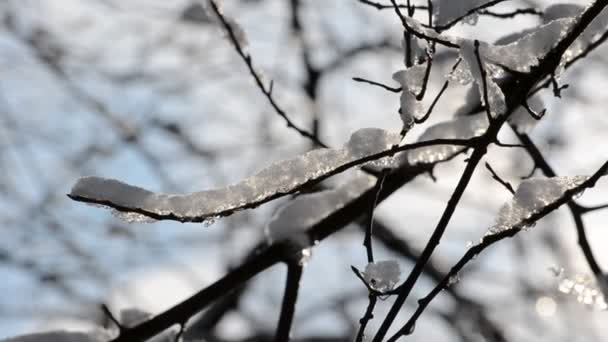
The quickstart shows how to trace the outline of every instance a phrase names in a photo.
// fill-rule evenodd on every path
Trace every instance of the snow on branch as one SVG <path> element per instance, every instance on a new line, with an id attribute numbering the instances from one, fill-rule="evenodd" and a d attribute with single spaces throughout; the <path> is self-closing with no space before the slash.
<path id="1" fill-rule="evenodd" d="M 327 190 L 311 194 L 302 195 L 298 197 L 279 210 L 268 224 L 265 231 L 269 244 L 286 238 L 298 240 L 303 239 L 302 244 L 309 245 L 307 230 L 324 219 L 337 210 L 344 207 L 353 200 L 357 198 L 370 189 L 376 184 L 376 178 L 370 175 L 361 173 L 345 184 L 331 190 Z"/>
<path id="2" fill-rule="evenodd" d="M 477 12 L 507 0 L 438 0 L 434 6 L 434 11 L 433 11 L 436 28 L 441 31 L 448 29 L 464 19 L 466 22 L 474 25 L 477 21 L 478 14 Z"/>
<path id="3" fill-rule="evenodd" d="M 365 128 L 355 132 L 342 149 L 317 149 L 291 159 L 274 163 L 256 174 L 237 183 L 223 188 L 184 194 L 170 194 L 153 192 L 115 180 L 96 177 L 83 177 L 74 186 L 69 196 L 74 200 L 107 206 L 122 212 L 129 212 L 159 220 L 164 219 L 185 222 L 201 222 L 217 216 L 227 216 L 237 210 L 254 207 L 286 194 L 294 193 L 307 184 L 316 182 L 361 163 L 370 157 L 389 149 L 400 142 L 400 136 L 381 129 Z"/>
<path id="4" fill-rule="evenodd" d="M 272 164 L 256 174 L 237 183 L 223 188 L 184 194 L 157 193 L 116 180 L 93 176 L 84 177 L 79 179 L 68 195 L 72 200 L 108 207 L 120 212 L 119 216 L 130 222 L 144 222 L 151 218 L 157 220 L 173 220 L 181 222 L 207 222 L 221 216 L 228 216 L 236 211 L 253 208 L 282 196 L 300 191 L 304 187 L 318 182 L 353 167 L 364 164 L 373 169 L 390 169 L 399 166 L 399 160 L 390 157 L 399 152 L 437 145 L 454 145 L 462 147 L 471 147 L 476 143 L 475 139 L 445 139 L 441 136 L 431 141 L 425 141 L 399 146 L 401 138 L 399 134 L 375 128 L 364 128 L 353 133 L 349 141 L 341 149 L 317 149 L 291 159 Z"/>
<path id="5" fill-rule="evenodd" d="M 482 54 L 493 63 L 514 71 L 525 73 L 530 72 L 531 68 L 537 66 L 540 60 L 544 58 L 568 33 L 575 25 L 579 18 L 572 18 L 568 18 L 558 19 L 538 27 L 514 42 L 506 45 L 482 45 L 481 50 Z"/>
<path id="6" fill-rule="evenodd" d="M 539 212 L 562 198 L 566 192 L 578 188 L 588 180 L 589 176 L 566 176 L 564 177 L 540 178 L 533 178 L 522 181 L 515 193 L 511 202 L 505 204 L 500 210 L 495 224 L 489 230 L 489 234 L 494 234 L 506 230 L 511 229 L 519 223 L 529 218 L 534 214 Z"/>
<path id="7" fill-rule="evenodd" d="M 473 245 L 469 249 L 434 288 L 424 297 L 418 300 L 418 307 L 406 323 L 388 340 L 394 341 L 411 331 L 419 318 L 432 301 L 442 290 L 450 285 L 452 279 L 457 279 L 459 273 L 469 262 L 473 260 L 487 248 L 498 242 L 515 235 L 519 232 L 550 213 L 569 201 L 572 197 L 588 188 L 592 188 L 600 178 L 607 175 L 608 169 L 608 162 L 606 162 L 591 176 L 559 177 L 523 181 L 514 196 L 513 203 L 519 200 L 524 201 L 526 205 L 532 205 L 535 209 L 522 216 L 518 214 L 509 217 L 508 227 L 492 232 L 492 230 L 482 238 L 478 244 Z M 497 221 L 502 222 L 502 208 Z M 542 197 L 538 200 L 533 200 L 535 196 Z M 550 189 L 542 189 L 544 184 Z M 507 203 L 503 208 L 512 205 Z"/>
<path id="8" fill-rule="evenodd" d="M 419 141 L 431 141 L 440 138 L 469 139 L 475 137 L 481 136 L 487 129 L 489 125 L 488 120 L 486 115 L 482 113 L 468 116 L 460 116 L 445 122 L 441 122 L 430 127 L 420 136 Z M 437 145 L 421 148 L 408 152 L 407 157 L 410 165 L 425 164 L 429 164 L 447 160 L 456 154 L 461 152 L 467 147 L 452 145 Z"/>

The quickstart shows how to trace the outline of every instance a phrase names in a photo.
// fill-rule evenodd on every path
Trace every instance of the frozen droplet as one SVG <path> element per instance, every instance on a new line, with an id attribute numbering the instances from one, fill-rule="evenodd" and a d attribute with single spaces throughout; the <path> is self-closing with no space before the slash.
<path id="1" fill-rule="evenodd" d="M 472 247 L 474 244 L 474 242 L 469 240 L 469 241 L 466 242 L 465 246 L 467 249 Z"/>
<path id="2" fill-rule="evenodd" d="M 308 263 L 312 256 L 312 249 L 310 248 L 304 248 L 306 249 L 302 249 L 300 253 L 300 258 L 298 262 L 300 266 L 306 266 L 307 262 Z"/>
<path id="3" fill-rule="evenodd" d="M 213 216 L 206 218 L 202 223 L 205 228 L 209 227 L 215 223 L 221 217 L 219 216 Z"/>
<path id="4" fill-rule="evenodd" d="M 447 287 L 452 286 L 456 284 L 460 281 L 460 276 L 458 274 L 454 274 L 449 277 Z"/>
<path id="5" fill-rule="evenodd" d="M 521 227 L 522 231 L 526 232 L 529 231 L 536 226 L 536 222 L 531 222 L 533 223 L 526 224 Z"/>
<path id="6" fill-rule="evenodd" d="M 375 290 L 380 292 L 384 292 L 392 290 L 399 280 L 401 272 L 399 264 L 393 260 L 389 260 L 385 261 L 381 261 L 369 263 L 366 266 L 363 276 L 367 283 Z"/>

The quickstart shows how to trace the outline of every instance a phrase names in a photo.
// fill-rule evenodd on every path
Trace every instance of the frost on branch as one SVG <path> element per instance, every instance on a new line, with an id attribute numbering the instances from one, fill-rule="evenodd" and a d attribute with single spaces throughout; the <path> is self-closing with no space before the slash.
<path id="1" fill-rule="evenodd" d="M 106 331 L 100 330 L 88 333 L 80 332 L 56 331 L 32 334 L 26 335 L 5 339 L 0 340 L 0 342 L 102 342 L 109 341 L 111 337 Z"/>
<path id="2" fill-rule="evenodd" d="M 504 205 L 500 210 L 495 224 L 489 230 L 488 234 L 493 234 L 514 228 L 533 215 L 539 212 L 544 208 L 556 202 L 561 199 L 566 191 L 574 189 L 590 178 L 586 176 L 571 176 L 569 177 L 533 178 L 522 181 L 515 193 L 511 202 Z"/>
<path id="3" fill-rule="evenodd" d="M 362 272 L 363 277 L 368 285 L 373 289 L 380 292 L 386 292 L 392 290 L 399 281 L 401 273 L 399 264 L 393 260 L 388 260 L 382 261 L 368 263 L 364 272 Z"/>
<path id="4" fill-rule="evenodd" d="M 367 191 L 373 188 L 376 182 L 376 178 L 366 174 L 358 173 L 356 177 L 345 184 L 335 189 L 323 191 L 311 194 L 302 195 L 290 202 L 276 213 L 272 219 L 268 224 L 265 231 L 268 242 L 271 243 L 284 239 L 289 239 L 296 240 L 306 245 L 310 244 L 306 230 L 311 227 L 320 222 L 334 212 L 344 207 Z"/>
<path id="5" fill-rule="evenodd" d="M 166 219 L 184 222 L 200 222 L 213 217 L 230 215 L 237 210 L 251 208 L 284 195 L 296 192 L 305 184 L 317 182 L 361 163 L 361 159 L 367 158 L 392 147 L 400 142 L 399 134 L 373 128 L 364 128 L 353 133 L 349 141 L 341 149 L 317 149 L 291 159 L 274 163 L 256 174 L 240 182 L 223 188 L 185 194 L 177 194 L 157 193 L 115 180 L 92 176 L 79 179 L 69 195 L 74 200 L 107 206 L 123 212 L 147 216 L 156 219 Z"/>
<path id="6" fill-rule="evenodd" d="M 460 116 L 448 121 L 436 124 L 428 128 L 417 141 L 428 141 L 440 138 L 452 139 L 467 139 L 482 135 L 488 127 L 488 122 L 486 114 L 483 113 L 467 116 Z M 463 151 L 466 147 L 451 145 L 438 145 L 419 148 L 408 152 L 407 157 L 410 165 L 423 164 L 429 164 L 444 161 Z"/>

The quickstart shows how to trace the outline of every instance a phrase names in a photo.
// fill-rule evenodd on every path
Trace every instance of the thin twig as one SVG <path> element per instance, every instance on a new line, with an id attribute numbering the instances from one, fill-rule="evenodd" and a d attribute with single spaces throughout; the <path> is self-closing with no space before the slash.
<path id="1" fill-rule="evenodd" d="M 515 192 L 512 185 L 508 182 L 502 179 L 494 170 L 488 162 L 485 162 L 485 166 L 487 170 L 491 173 L 493 179 L 495 180 L 504 187 L 512 194 L 516 193 Z"/>
<path id="2" fill-rule="evenodd" d="M 373 201 L 370 206 L 368 214 L 368 222 L 363 244 L 366 250 L 367 259 L 369 263 L 373 263 L 374 259 L 372 239 L 373 233 L 374 215 L 375 209 L 377 205 L 380 192 L 382 191 L 382 187 L 388 171 L 383 171 L 381 175 L 377 179 L 375 187 L 376 195 Z"/>
<path id="3" fill-rule="evenodd" d="M 371 291 L 368 296 L 369 299 L 367 307 L 363 317 L 359 320 L 360 325 L 355 341 L 360 342 L 364 341 L 365 334 L 365 330 L 370 320 L 374 318 L 373 312 L 375 308 L 377 301 L 378 296 Z"/>
<path id="4" fill-rule="evenodd" d="M 431 45 L 430 50 L 427 54 L 427 65 L 425 70 L 425 74 L 423 78 L 423 81 L 422 86 L 420 91 L 416 96 L 416 100 L 420 101 L 423 99 L 426 92 L 430 76 L 431 71 L 433 64 L 433 56 L 435 49 L 435 43 L 431 41 Z"/>
<path id="5" fill-rule="evenodd" d="M 400 7 L 397 4 L 395 0 L 391 0 L 394 9 L 401 21 L 402 25 L 406 31 L 411 33 L 418 38 L 426 40 L 430 42 L 435 42 L 441 45 L 452 48 L 459 48 L 459 45 L 443 39 L 431 37 L 421 32 L 419 32 L 410 27 L 408 23 L 406 18 L 401 11 Z"/>
<path id="6" fill-rule="evenodd" d="M 278 104 L 272 95 L 272 91 L 273 87 L 266 87 L 258 73 L 253 66 L 252 56 L 244 51 L 233 29 L 232 25 L 228 22 L 219 9 L 214 0 L 209 1 L 214 12 L 219 19 L 227 33 L 237 53 L 245 63 L 251 75 L 255 81 L 257 86 L 265 96 L 270 104 L 278 115 L 282 117 L 286 123 L 288 127 L 296 131 L 302 136 L 312 140 L 317 146 L 326 147 L 328 146 L 321 141 L 312 133 L 309 132 L 299 127 L 291 120 L 287 114 Z"/>
<path id="7" fill-rule="evenodd" d="M 116 325 L 116 326 L 119 330 L 119 332 L 123 332 L 126 328 L 126 327 L 122 325 L 118 319 L 114 316 L 108 306 L 104 303 L 102 304 L 101 305 L 101 309 L 104 314 L 112 323 Z"/>
<path id="8" fill-rule="evenodd" d="M 511 18 L 520 15 L 529 15 L 542 16 L 543 12 L 538 10 L 534 8 L 526 8 L 522 9 L 518 9 L 508 12 L 499 13 L 488 10 L 479 11 L 477 14 L 487 16 L 504 19 Z"/>
<path id="9" fill-rule="evenodd" d="M 474 40 L 474 51 L 480 72 L 482 80 L 483 96 L 488 122 L 492 122 L 493 118 L 491 112 L 488 93 L 487 78 L 487 73 L 485 69 L 479 52 L 479 48 L 480 44 L 478 40 Z"/>
<path id="10" fill-rule="evenodd" d="M 526 109 L 530 116 L 532 116 L 535 120 L 539 120 L 543 118 L 543 117 L 546 113 L 546 108 L 543 108 L 540 113 L 538 113 L 531 108 L 528 103 L 526 99 L 524 102 L 523 100 L 522 106 Z"/>
<path id="11" fill-rule="evenodd" d="M 600 283 L 604 283 L 603 272 L 594 254 L 587 238 L 584 223 L 582 217 L 585 211 L 577 204 L 573 201 L 569 201 L 567 204 L 575 223 L 578 237 L 578 242 L 582 252 L 590 268 Z M 547 177 L 554 177 L 558 175 L 556 173 L 548 163 L 538 148 L 527 134 L 517 132 L 516 130 L 513 130 L 520 140 L 526 147 L 528 153 L 535 163 L 535 168 L 539 168 Z"/>
<path id="12" fill-rule="evenodd" d="M 297 299 L 300 286 L 300 282 L 303 271 L 303 265 L 298 262 L 295 260 L 287 263 L 287 278 L 285 288 L 280 316 L 274 342 L 285 342 L 289 341 L 291 328 L 294 316 Z"/>
<path id="13" fill-rule="evenodd" d="M 509 148 L 524 148 L 526 147 L 522 144 L 516 144 L 504 143 L 500 141 L 497 139 L 495 142 L 496 145 L 500 147 Z"/>
<path id="14" fill-rule="evenodd" d="M 444 83 L 437 95 L 436 95 L 424 116 L 420 118 L 414 118 L 415 123 L 419 124 L 425 122 L 430 116 L 439 100 L 447 89 L 449 85 L 450 81 L 448 77 Z M 463 59 L 459 58 L 453 66 L 450 73 L 451 74 L 455 71 L 462 60 Z"/>
<path id="15" fill-rule="evenodd" d="M 401 87 L 391 87 L 387 85 L 377 82 L 369 80 L 359 77 L 355 77 L 351 80 L 358 82 L 365 83 L 380 87 L 384 89 L 392 92 L 397 93 L 401 92 L 404 89 Z"/>
<path id="16" fill-rule="evenodd" d="M 590 207 L 585 206 L 581 206 L 581 210 L 583 213 L 587 213 L 600 210 L 607 209 L 608 209 L 608 204 L 602 204 L 604 205 L 588 206 Z"/>
<path id="17" fill-rule="evenodd" d="M 381 4 L 381 3 L 368 0 L 357 0 L 361 3 L 372 7 L 377 9 L 378 10 L 392 9 L 394 5 L 385 4 Z M 428 10 L 429 7 L 423 6 L 410 6 L 418 10 Z M 408 6 L 406 5 L 397 5 L 401 8 L 408 8 Z"/>

